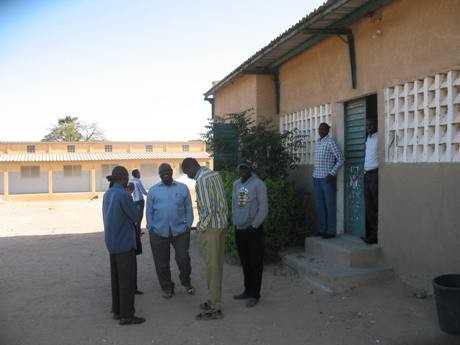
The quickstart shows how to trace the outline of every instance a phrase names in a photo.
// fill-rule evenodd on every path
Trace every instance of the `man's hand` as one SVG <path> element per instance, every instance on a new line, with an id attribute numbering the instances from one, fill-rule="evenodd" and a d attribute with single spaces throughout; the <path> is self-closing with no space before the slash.
<path id="1" fill-rule="evenodd" d="M 326 178 L 326 182 L 331 183 L 335 182 L 336 180 L 336 176 L 329 174 Z"/>

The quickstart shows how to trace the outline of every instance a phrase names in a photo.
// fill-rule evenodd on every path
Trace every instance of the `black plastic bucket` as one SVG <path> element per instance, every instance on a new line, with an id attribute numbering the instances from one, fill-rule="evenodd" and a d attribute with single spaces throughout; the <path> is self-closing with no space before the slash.
<path id="1" fill-rule="evenodd" d="M 450 274 L 437 277 L 433 281 L 434 292 L 440 328 L 443 331 L 450 334 L 460 334 L 460 274 Z"/>

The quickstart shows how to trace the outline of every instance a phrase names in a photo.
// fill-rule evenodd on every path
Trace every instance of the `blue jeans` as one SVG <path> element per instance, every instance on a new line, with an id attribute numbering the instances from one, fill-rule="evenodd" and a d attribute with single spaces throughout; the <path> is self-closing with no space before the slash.
<path id="1" fill-rule="evenodd" d="M 315 196 L 316 210 L 318 220 L 319 224 L 319 233 L 322 235 L 327 234 L 336 235 L 336 182 L 327 182 L 325 178 L 313 178 L 313 183 Z"/>

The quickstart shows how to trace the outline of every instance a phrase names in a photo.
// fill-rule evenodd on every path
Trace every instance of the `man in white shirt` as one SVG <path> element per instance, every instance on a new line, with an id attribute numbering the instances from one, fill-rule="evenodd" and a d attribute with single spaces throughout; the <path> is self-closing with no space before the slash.
<path id="1" fill-rule="evenodd" d="M 131 183 L 133 184 L 134 188 L 132 195 L 133 200 L 135 205 L 138 210 L 139 214 L 138 222 L 136 224 L 136 243 L 137 247 L 136 251 L 136 255 L 142 254 L 141 229 L 141 224 L 143 217 L 145 204 L 144 195 L 147 195 L 147 192 L 144 187 L 140 179 L 141 175 L 139 169 L 132 170 L 132 176 Z M 138 291 L 137 280 L 137 259 L 136 262 L 136 277 L 135 294 L 143 294 L 139 289 Z"/>
<path id="2" fill-rule="evenodd" d="M 365 174 L 364 178 L 365 190 L 366 224 L 366 229 L 365 236 L 362 237 L 363 241 L 369 244 L 373 244 L 377 243 L 378 237 L 377 235 L 378 231 L 378 167 L 379 163 L 378 158 L 378 133 L 377 129 L 376 118 L 368 118 L 366 121 L 366 131 L 367 135 L 365 149 L 365 157 L 364 168 Z"/>

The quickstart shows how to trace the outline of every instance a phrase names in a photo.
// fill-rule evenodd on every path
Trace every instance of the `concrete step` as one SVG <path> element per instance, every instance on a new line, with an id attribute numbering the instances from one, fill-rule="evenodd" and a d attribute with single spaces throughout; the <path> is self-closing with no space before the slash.
<path id="1" fill-rule="evenodd" d="M 288 267 L 295 272 L 307 282 L 324 291 L 331 293 L 339 293 L 344 291 L 362 286 L 376 283 L 394 278 L 394 272 L 390 267 L 380 264 L 370 267 L 364 268 L 352 267 L 327 261 L 316 257 L 306 255 L 301 250 L 296 253 L 291 252 L 282 256 L 283 263 Z"/>
<path id="2" fill-rule="evenodd" d="M 356 268 L 367 268 L 372 267 L 380 262 L 381 258 L 381 248 L 377 245 L 368 245 L 358 238 L 353 237 L 349 235 L 344 235 L 331 239 L 323 239 L 320 237 L 307 237 L 305 240 L 305 252 L 307 256 L 322 258 L 333 263 Z"/>

